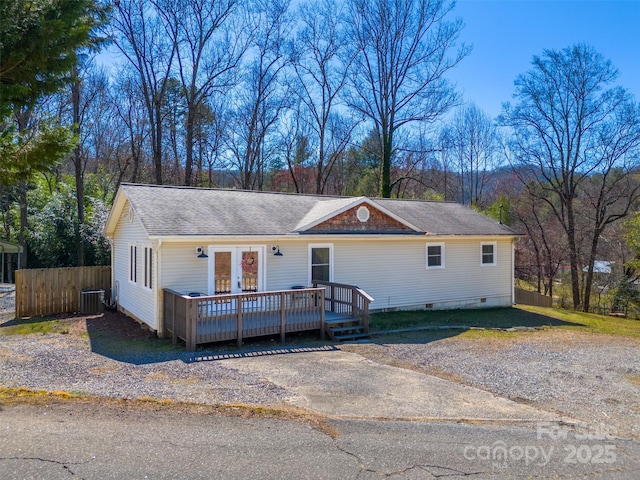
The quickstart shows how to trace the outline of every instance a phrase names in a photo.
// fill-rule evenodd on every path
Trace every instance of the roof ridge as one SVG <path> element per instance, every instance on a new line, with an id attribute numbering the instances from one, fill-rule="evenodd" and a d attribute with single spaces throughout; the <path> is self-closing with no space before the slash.
<path id="1" fill-rule="evenodd" d="M 201 190 L 225 192 L 236 192 L 262 194 L 268 194 L 288 196 L 302 196 L 316 198 L 343 199 L 352 198 L 362 198 L 362 196 L 354 197 L 356 196 L 340 195 L 318 194 L 289 192 L 271 191 L 230 188 L 214 187 L 186 186 L 187 185 L 168 185 L 146 184 L 140 183 L 122 182 L 120 186 L 130 186 L 171 189 L 182 190 Z"/>

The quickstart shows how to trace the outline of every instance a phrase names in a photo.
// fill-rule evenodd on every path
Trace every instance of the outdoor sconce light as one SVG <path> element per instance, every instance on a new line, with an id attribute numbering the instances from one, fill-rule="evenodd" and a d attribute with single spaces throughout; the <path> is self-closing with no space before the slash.
<path id="1" fill-rule="evenodd" d="M 274 256 L 283 256 L 283 253 L 280 252 L 279 246 L 272 246 L 272 251 L 274 252 Z"/>
<path id="2" fill-rule="evenodd" d="M 197 258 L 208 258 L 208 256 L 204 251 L 203 247 L 197 247 L 196 251 L 198 252 Z"/>

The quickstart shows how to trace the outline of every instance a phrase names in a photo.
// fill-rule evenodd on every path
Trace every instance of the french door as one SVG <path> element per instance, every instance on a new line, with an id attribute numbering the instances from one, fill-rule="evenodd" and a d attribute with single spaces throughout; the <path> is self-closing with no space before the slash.
<path id="1" fill-rule="evenodd" d="M 264 280 L 264 246 L 216 247 L 211 246 L 208 251 L 209 259 L 208 294 L 213 295 L 250 292 L 258 292 L 263 290 Z"/>

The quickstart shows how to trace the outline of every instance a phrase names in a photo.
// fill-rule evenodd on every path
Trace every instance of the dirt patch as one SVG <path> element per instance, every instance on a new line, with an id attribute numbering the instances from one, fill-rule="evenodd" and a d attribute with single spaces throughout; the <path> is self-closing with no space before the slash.
<path id="1" fill-rule="evenodd" d="M 156 335 L 129 317 L 118 312 L 108 311 L 103 313 L 87 315 L 69 313 L 49 316 L 18 319 L 12 319 L 0 324 L 0 335 L 8 335 L 38 333 L 59 333 L 76 337 L 87 338 L 90 333 L 101 334 L 106 334 L 116 339 L 147 339 Z"/>
<path id="2" fill-rule="evenodd" d="M 640 375 L 626 375 L 625 378 L 628 382 L 639 387 L 640 387 Z"/>
<path id="3" fill-rule="evenodd" d="M 284 405 L 277 407 L 263 407 L 239 404 L 219 405 L 207 405 L 184 402 L 173 402 L 169 400 L 141 399 L 123 399 L 83 396 L 77 396 L 64 392 L 33 391 L 25 388 L 11 389 L 0 387 L 0 405 L 7 407 L 12 407 L 28 405 L 35 406 L 46 406 L 50 408 L 65 408 L 71 404 L 80 409 L 86 408 L 94 411 L 97 404 L 101 410 L 110 410 L 116 415 L 124 409 L 130 412 L 143 413 L 147 415 L 151 413 L 160 413 L 174 415 L 215 415 L 246 418 L 270 418 L 294 421 L 305 424 L 334 438 L 338 436 L 338 431 L 326 422 L 323 416 L 311 411 L 294 406 Z"/>

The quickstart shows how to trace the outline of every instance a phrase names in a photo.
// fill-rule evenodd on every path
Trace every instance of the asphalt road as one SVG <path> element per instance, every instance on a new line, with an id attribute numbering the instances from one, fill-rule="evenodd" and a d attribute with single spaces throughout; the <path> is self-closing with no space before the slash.
<path id="1" fill-rule="evenodd" d="M 0 408 L 0 478 L 5 479 L 213 479 L 376 479 L 387 477 L 409 479 L 454 478 L 505 479 L 520 476 L 543 478 L 583 477 L 609 479 L 640 479 L 640 442 L 607 437 L 606 432 L 575 432 L 559 424 L 539 422 L 532 424 L 425 422 L 326 419 L 329 427 L 322 430 L 300 422 L 270 418 L 244 418 L 180 411 L 157 411 L 152 408 L 127 409 L 88 403 L 71 402 L 44 406 L 20 405 Z"/>

